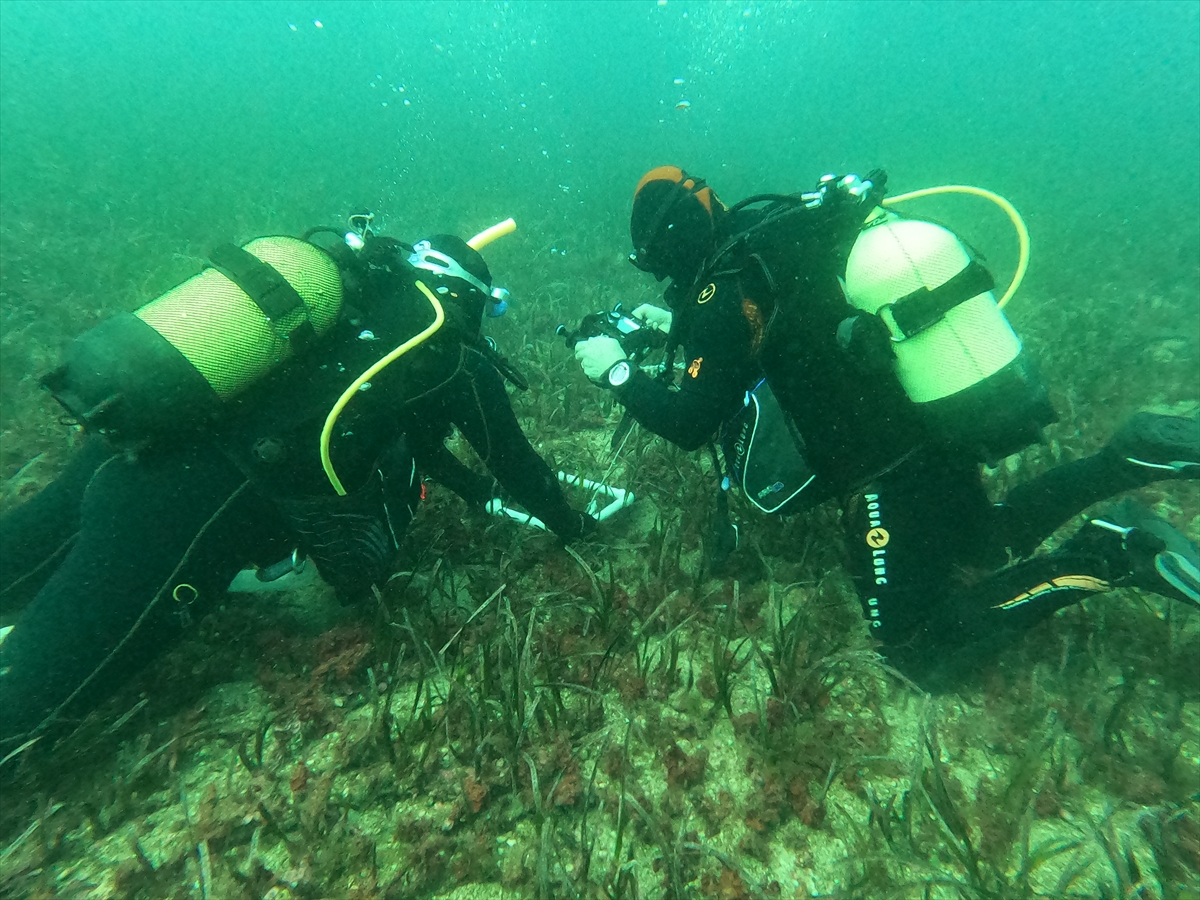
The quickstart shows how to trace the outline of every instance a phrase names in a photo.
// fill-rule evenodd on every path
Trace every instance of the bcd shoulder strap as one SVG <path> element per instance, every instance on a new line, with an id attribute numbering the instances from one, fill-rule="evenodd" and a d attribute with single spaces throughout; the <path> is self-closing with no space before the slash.
<path id="1" fill-rule="evenodd" d="M 760 195 L 775 201 L 764 212 L 760 220 L 730 237 L 717 249 L 707 267 L 708 272 L 739 273 L 749 268 L 763 275 L 770 292 L 774 295 L 791 288 L 801 272 L 824 263 L 830 254 L 843 257 L 849 251 L 829 220 L 821 217 L 820 210 L 807 207 L 800 196 L 780 195 Z"/>

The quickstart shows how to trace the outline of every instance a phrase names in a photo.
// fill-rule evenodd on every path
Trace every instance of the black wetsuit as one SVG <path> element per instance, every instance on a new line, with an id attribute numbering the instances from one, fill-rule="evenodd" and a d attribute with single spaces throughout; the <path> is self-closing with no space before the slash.
<path id="1" fill-rule="evenodd" d="M 807 494 L 812 503 L 832 496 L 845 500 L 849 565 L 868 621 L 891 655 L 919 669 L 948 655 L 936 651 L 989 642 L 1023 630 L 1058 610 L 1129 576 L 1125 559 L 1114 560 L 1072 543 L 1054 554 L 1027 558 L 1060 525 L 1092 503 L 1163 477 L 1163 472 L 1132 466 L 1111 449 L 1060 467 L 1013 490 L 1001 506 L 991 504 L 982 485 L 979 459 L 931 435 L 892 371 L 889 358 L 838 339 L 839 324 L 860 313 L 848 304 L 836 279 L 857 229 L 846 235 L 816 235 L 796 249 L 796 268 L 771 282 L 757 265 L 710 264 L 687 289 L 672 285 L 666 295 L 674 311 L 673 335 L 686 352 L 678 391 L 638 371 L 615 394 L 640 424 L 689 450 L 706 444 L 743 408 L 744 393 L 765 376 L 805 442 L 804 455 L 817 476 Z M 727 235 L 747 226 L 744 218 L 727 226 Z M 772 290 L 782 279 L 791 279 L 787 291 Z"/>
<path id="2" fill-rule="evenodd" d="M 500 375 L 482 351 L 467 346 L 449 326 L 374 379 L 371 388 L 354 397 L 338 421 L 330 455 L 349 495 L 337 497 L 319 464 L 318 440 L 327 411 L 350 382 L 386 352 L 433 320 L 430 303 L 412 287 L 417 273 L 395 256 L 374 266 L 358 308 L 347 315 L 320 344 L 241 397 L 217 428 L 131 454 L 113 451 L 100 438 L 90 438 L 56 481 L 0 519 L 0 602 L 7 611 L 27 604 L 0 651 L 0 738 L 11 740 L 82 714 L 216 605 L 235 574 L 248 563 L 269 564 L 300 545 L 343 600 L 354 600 L 383 578 L 420 497 L 422 473 L 442 481 L 474 505 L 492 498 L 495 480 L 469 470 L 446 450 L 444 440 L 456 425 L 508 494 L 566 540 L 578 536 L 585 522 L 566 502 L 553 475 L 519 428 Z"/>

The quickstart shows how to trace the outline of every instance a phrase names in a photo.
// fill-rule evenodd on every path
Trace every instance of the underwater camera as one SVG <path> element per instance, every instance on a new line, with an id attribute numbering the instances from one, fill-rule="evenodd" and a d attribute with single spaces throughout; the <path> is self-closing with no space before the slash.
<path id="1" fill-rule="evenodd" d="M 554 333 L 563 337 L 568 348 L 573 350 L 576 344 L 590 338 L 603 335 L 616 339 L 629 358 L 640 360 L 651 350 L 665 347 L 667 335 L 643 324 L 625 313 L 622 304 L 618 303 L 611 311 L 601 311 L 585 316 L 573 332 L 566 325 L 560 324 Z"/>

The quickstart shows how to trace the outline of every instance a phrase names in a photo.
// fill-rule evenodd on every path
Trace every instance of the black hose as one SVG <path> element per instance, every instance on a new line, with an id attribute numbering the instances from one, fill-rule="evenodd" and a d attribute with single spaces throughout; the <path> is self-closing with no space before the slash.
<path id="1" fill-rule="evenodd" d="M 795 195 L 772 193 L 765 193 L 751 196 L 740 201 L 728 208 L 727 212 L 735 212 L 753 204 L 770 201 L 794 204 L 799 204 L 807 202 L 802 195 Z"/>
<path id="2" fill-rule="evenodd" d="M 307 230 L 302 234 L 301 239 L 308 242 L 314 235 L 321 233 L 330 233 L 336 235 L 340 238 L 343 236 L 343 232 L 332 226 L 315 226 Z"/>

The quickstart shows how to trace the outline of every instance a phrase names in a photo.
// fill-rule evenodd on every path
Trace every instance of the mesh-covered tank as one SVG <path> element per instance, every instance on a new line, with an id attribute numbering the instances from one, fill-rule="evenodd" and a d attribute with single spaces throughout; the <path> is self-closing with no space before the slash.
<path id="1" fill-rule="evenodd" d="M 136 442 L 165 432 L 203 424 L 219 411 L 221 402 L 238 395 L 280 363 L 297 353 L 297 345 L 326 333 L 340 317 L 344 290 L 337 266 L 327 253 L 306 241 L 286 236 L 259 237 L 239 250 L 231 246 L 213 252 L 218 262 L 135 311 L 112 317 L 74 340 L 62 365 L 42 381 L 78 421 L 113 438 Z"/>

